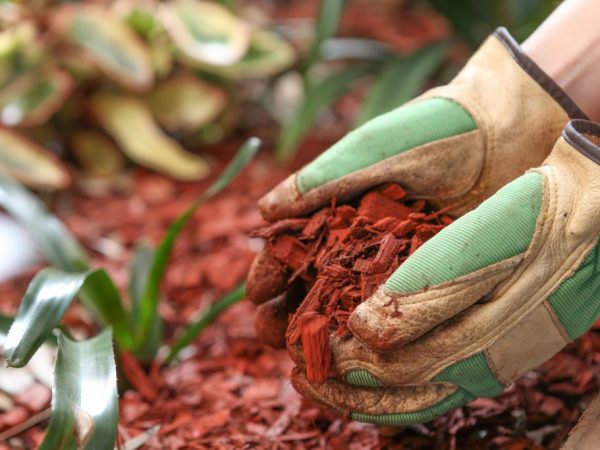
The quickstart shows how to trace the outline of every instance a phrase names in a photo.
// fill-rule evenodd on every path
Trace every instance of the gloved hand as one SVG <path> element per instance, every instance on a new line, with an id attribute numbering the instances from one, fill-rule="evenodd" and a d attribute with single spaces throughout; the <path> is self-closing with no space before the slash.
<path id="1" fill-rule="evenodd" d="M 539 166 L 549 152 L 570 117 L 586 117 L 560 88 L 532 61 L 526 56 L 505 29 L 498 29 L 482 46 L 450 84 L 431 90 L 400 108 L 376 118 L 349 134 L 312 162 L 280 184 L 260 201 L 260 209 L 267 220 L 276 220 L 308 213 L 326 204 L 334 197 L 341 201 L 349 199 L 372 187 L 385 182 L 399 182 L 413 198 L 425 198 L 437 209 L 451 205 L 450 214 L 459 215 L 472 209 L 499 188 L 531 167 Z M 266 338 L 271 345 L 282 346 L 288 315 L 299 301 L 298 295 L 286 295 L 288 274 L 270 254 L 264 252 L 257 257 L 249 275 L 247 287 L 248 298 L 258 304 L 279 297 L 261 306 L 257 313 L 258 332 Z M 284 330 L 279 335 L 272 330 Z"/>
<path id="2" fill-rule="evenodd" d="M 548 359 L 591 327 L 600 314 L 600 125 L 583 120 L 570 121 L 545 163 L 508 184 L 474 210 L 460 218 L 432 238 L 407 259 L 373 297 L 357 307 L 348 323 L 354 337 L 346 340 L 331 337 L 335 377 L 320 385 L 310 384 L 301 370 L 294 371 L 293 382 L 297 390 L 336 411 L 357 420 L 388 425 L 396 425 L 427 421 L 474 398 L 499 395 L 510 382 Z M 301 368 L 303 363 L 301 349 L 291 348 L 292 357 Z"/>

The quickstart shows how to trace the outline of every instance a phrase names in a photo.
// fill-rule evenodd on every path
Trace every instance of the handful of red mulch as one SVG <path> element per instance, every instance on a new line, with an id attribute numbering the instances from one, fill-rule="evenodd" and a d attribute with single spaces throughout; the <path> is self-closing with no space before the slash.
<path id="1" fill-rule="evenodd" d="M 410 200 L 403 189 L 397 184 L 387 184 L 366 193 L 355 205 L 336 205 L 334 200 L 331 206 L 323 208 L 308 218 L 284 219 L 259 230 L 254 234 L 266 239 L 267 250 L 287 271 L 288 285 L 298 279 L 304 286 L 305 298 L 291 318 L 286 334 L 288 348 L 301 342 L 306 364 L 307 376 L 311 381 L 322 382 L 327 378 L 330 368 L 329 334 L 333 333 L 342 338 L 350 335 L 347 325 L 348 318 L 354 309 L 373 294 L 387 279 L 416 249 L 450 223 L 452 219 L 441 211 L 435 212 L 422 200 Z M 272 270 L 264 270 L 266 276 L 279 276 Z"/>

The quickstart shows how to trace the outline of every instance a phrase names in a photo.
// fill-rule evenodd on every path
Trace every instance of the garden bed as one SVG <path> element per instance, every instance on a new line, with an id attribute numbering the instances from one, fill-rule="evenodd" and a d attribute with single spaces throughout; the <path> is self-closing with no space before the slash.
<path id="1" fill-rule="evenodd" d="M 340 420 L 301 400 L 288 381 L 292 365 L 285 351 L 272 349 L 257 341 L 252 320 L 254 305 L 243 301 L 231 308 L 200 336 L 182 356 L 183 360 L 170 367 L 150 366 L 144 376 L 134 376 L 136 386 L 125 391 L 120 401 L 121 415 L 119 442 L 131 449 L 137 441 L 142 449 L 286 448 L 407 448 L 500 448 L 515 449 L 558 448 L 598 385 L 598 371 L 592 367 L 600 362 L 600 333 L 592 330 L 536 371 L 531 372 L 500 397 L 493 399 L 479 399 L 430 423 L 401 429 L 392 437 L 388 429 L 382 434 L 375 426 Z M 180 329 L 208 305 L 243 279 L 256 251 L 262 246 L 260 240 L 248 237 L 248 232 L 264 224 L 255 206 L 256 199 L 287 174 L 263 154 L 227 191 L 197 213 L 176 247 L 164 287 L 161 311 L 166 323 L 166 334 L 170 342 Z M 185 208 L 206 183 L 181 184 L 137 168 L 131 183 L 119 190 L 93 197 L 78 188 L 59 197 L 54 209 L 92 253 L 96 264 L 106 267 L 124 287 L 133 244 L 141 235 L 151 242 L 159 241 L 166 225 Z M 46 408 L 50 397 L 43 402 L 31 402 L 40 384 L 33 384 L 26 395 L 14 398 L 21 417 L 12 412 L 0 413 L 0 431 Z M 3 313 L 13 313 L 31 275 L 0 285 L 0 306 Z M 33 448 L 43 434 L 44 421 L 19 435 L 27 448 Z M 79 309 L 73 309 L 67 319 L 70 325 L 84 329 L 90 325 Z M 303 158 L 307 159 L 327 146 L 331 141 L 307 141 Z M 222 161 L 238 146 L 236 140 L 212 153 Z"/>

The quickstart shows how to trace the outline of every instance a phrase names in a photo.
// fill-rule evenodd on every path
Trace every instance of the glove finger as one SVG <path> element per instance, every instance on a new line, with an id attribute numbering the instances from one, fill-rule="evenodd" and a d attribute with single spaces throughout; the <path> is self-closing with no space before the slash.
<path id="1" fill-rule="evenodd" d="M 274 220 L 306 214 L 330 202 L 333 197 L 345 201 L 374 186 L 387 182 L 401 182 L 410 193 L 425 197 L 448 198 L 459 196 L 468 191 L 476 181 L 483 164 L 483 152 L 475 150 L 483 147 L 482 136 L 470 114 L 459 103 L 443 98 L 429 98 L 413 102 L 376 118 L 351 132 L 325 152 L 298 172 L 285 180 L 260 200 L 259 205 L 266 220 Z"/>
<path id="2" fill-rule="evenodd" d="M 274 348 L 285 348 L 286 341 L 285 337 L 290 315 L 294 313 L 305 294 L 298 283 L 293 283 L 290 289 L 285 293 L 258 306 L 255 315 L 255 327 L 258 336 L 262 342 Z"/>
<path id="3" fill-rule="evenodd" d="M 285 348 L 285 334 L 288 323 L 288 312 L 286 306 L 285 294 L 283 294 L 258 306 L 255 315 L 255 319 L 254 323 L 255 329 L 260 340 L 271 347 L 278 349 Z"/>
<path id="4" fill-rule="evenodd" d="M 285 292 L 288 286 L 289 273 L 281 263 L 274 258 L 267 246 L 256 256 L 251 265 L 247 279 L 246 290 L 246 297 L 255 304 L 261 304 L 276 297 Z"/>
<path id="5" fill-rule="evenodd" d="M 384 351 L 401 346 L 422 336 L 437 326 L 465 310 L 477 302 L 490 296 L 503 285 L 510 282 L 511 276 L 522 261 L 533 240 L 538 220 L 542 216 L 543 177 L 537 173 L 528 173 L 507 185 L 473 211 L 458 219 L 427 242 L 402 264 L 375 295 L 356 308 L 349 321 L 349 327 L 356 337 L 375 350 Z"/>
<path id="6" fill-rule="evenodd" d="M 434 383 L 393 388 L 370 388 L 354 386 L 332 379 L 318 385 L 308 381 L 304 373 L 296 367 L 292 374 L 292 383 L 294 387 L 301 395 L 338 414 L 351 419 L 375 424 L 395 426 L 426 422 L 432 420 L 450 409 L 458 407 L 472 399 L 465 391 L 450 383 Z"/>

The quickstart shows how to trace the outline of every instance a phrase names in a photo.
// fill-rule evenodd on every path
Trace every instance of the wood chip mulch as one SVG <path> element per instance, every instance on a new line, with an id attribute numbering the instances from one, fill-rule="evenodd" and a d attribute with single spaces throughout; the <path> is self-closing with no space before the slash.
<path id="1" fill-rule="evenodd" d="M 254 305 L 243 301 L 225 313 L 186 350 L 182 361 L 170 367 L 149 366 L 132 376 L 130 364 L 123 365 L 139 389 L 129 388 L 122 394 L 119 440 L 122 449 L 222 449 L 245 448 L 272 449 L 361 449 L 382 448 L 405 449 L 472 449 L 495 448 L 516 450 L 558 448 L 593 393 L 597 391 L 600 362 L 600 327 L 590 332 L 535 371 L 529 373 L 502 396 L 492 399 L 479 399 L 430 423 L 396 430 L 379 430 L 371 425 L 340 420 L 303 401 L 291 387 L 288 378 L 292 365 L 286 353 L 266 347 L 257 340 L 253 326 Z M 256 199 L 286 174 L 262 157 L 238 182 L 196 215 L 177 246 L 167 275 L 161 312 L 165 319 L 168 341 L 211 302 L 243 279 L 255 252 L 262 246 L 247 234 L 263 224 L 255 205 Z M 206 183 L 179 185 L 161 176 L 137 169 L 132 187 L 92 198 L 78 189 L 65 194 L 54 207 L 93 255 L 95 263 L 107 266 L 125 293 L 128 267 L 135 241 L 143 239 L 156 243 L 169 222 L 184 209 Z M 24 397 L 16 409 L 0 413 L 0 432 L 46 408 L 47 403 L 33 402 L 30 395 Z M 3 313 L 13 313 L 32 273 L 0 286 L 0 306 Z M 22 434 L 24 442 L 34 448 L 43 435 L 44 421 Z M 74 307 L 67 320 L 68 325 L 83 328 L 90 325 L 80 308 Z"/>
<path id="2" fill-rule="evenodd" d="M 442 212 L 432 211 L 423 200 L 410 200 L 404 190 L 398 184 L 388 184 L 373 189 L 351 204 L 336 205 L 335 201 L 307 218 L 283 219 L 258 230 L 252 234 L 266 240 L 266 247 L 258 261 L 265 268 L 254 266 L 253 270 L 266 275 L 258 282 L 279 285 L 292 285 L 306 295 L 290 320 L 286 335 L 287 346 L 295 346 L 301 342 L 308 380 L 319 383 L 325 381 L 330 374 L 331 365 L 329 336 L 332 332 L 342 339 L 350 336 L 347 321 L 352 311 L 362 302 L 369 298 L 417 248 L 453 221 Z M 259 325 L 268 330 L 269 323 Z M 270 286 L 267 290 L 274 293 L 274 288 Z M 249 288 L 249 297 L 254 292 Z"/>

